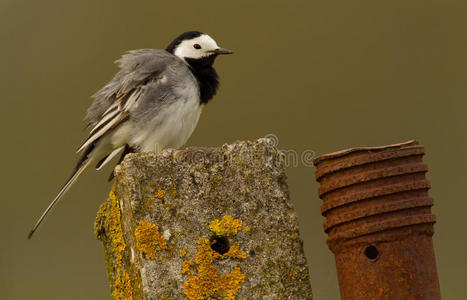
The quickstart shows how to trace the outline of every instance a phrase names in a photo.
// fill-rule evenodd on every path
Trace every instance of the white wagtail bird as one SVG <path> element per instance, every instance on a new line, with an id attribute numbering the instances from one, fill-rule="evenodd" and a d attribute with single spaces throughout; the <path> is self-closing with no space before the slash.
<path id="1" fill-rule="evenodd" d="M 166 148 L 179 148 L 184 145 L 193 132 L 198 122 L 203 106 L 213 98 L 219 86 L 218 76 L 213 66 L 216 56 L 223 54 L 232 54 L 230 50 L 220 48 L 210 36 L 197 31 L 190 31 L 182 34 L 170 43 L 165 50 L 153 49 L 144 49 L 130 51 L 117 60 L 120 70 L 111 81 L 93 96 L 94 100 L 87 112 L 86 118 L 91 129 L 90 134 L 77 151 L 82 153 L 71 175 L 38 220 L 27 238 L 31 237 L 49 212 L 84 170 L 90 165 L 96 163 L 96 170 L 102 169 L 114 156 L 121 154 L 119 164 L 128 153 L 153 151 L 158 152 Z M 113 178 L 113 172 L 109 179 Z"/>

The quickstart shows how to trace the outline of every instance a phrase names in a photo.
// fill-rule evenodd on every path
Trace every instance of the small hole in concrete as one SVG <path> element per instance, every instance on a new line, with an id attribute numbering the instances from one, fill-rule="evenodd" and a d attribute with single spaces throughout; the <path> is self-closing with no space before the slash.
<path id="1" fill-rule="evenodd" d="M 374 246 L 369 246 L 365 248 L 364 252 L 367 258 L 370 259 L 376 259 L 379 253 L 378 249 Z"/>
<path id="2" fill-rule="evenodd" d="M 222 255 L 228 252 L 230 248 L 230 245 L 227 237 L 223 236 L 221 236 L 213 235 L 210 239 L 211 244 L 211 248 L 218 253 Z"/>

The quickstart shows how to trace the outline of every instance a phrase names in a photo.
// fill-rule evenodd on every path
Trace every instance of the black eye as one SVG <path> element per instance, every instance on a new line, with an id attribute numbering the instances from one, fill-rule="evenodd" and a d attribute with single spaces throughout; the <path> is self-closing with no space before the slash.
<path id="1" fill-rule="evenodd" d="M 196 49 L 201 49 L 201 46 L 199 44 L 195 44 L 192 46 Z"/>

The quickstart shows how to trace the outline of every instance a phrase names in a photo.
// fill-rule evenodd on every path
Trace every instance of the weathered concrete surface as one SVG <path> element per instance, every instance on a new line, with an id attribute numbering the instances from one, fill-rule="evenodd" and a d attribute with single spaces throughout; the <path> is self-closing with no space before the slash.
<path id="1" fill-rule="evenodd" d="M 308 270 L 298 229 L 297 218 L 290 201 L 286 181 L 284 162 L 279 152 L 265 138 L 254 142 L 239 142 L 219 148 L 189 148 L 183 151 L 167 150 L 159 154 L 145 153 L 128 155 L 120 166 L 116 167 L 116 181 L 108 200 L 101 207 L 96 219 L 95 230 L 97 237 L 103 242 L 112 296 L 117 299 L 312 299 L 312 294 Z"/>

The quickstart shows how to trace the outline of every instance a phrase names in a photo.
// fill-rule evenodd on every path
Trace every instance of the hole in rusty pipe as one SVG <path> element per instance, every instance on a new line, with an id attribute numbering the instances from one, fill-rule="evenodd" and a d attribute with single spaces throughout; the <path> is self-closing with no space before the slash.
<path id="1" fill-rule="evenodd" d="M 367 258 L 373 260 L 377 258 L 379 253 L 378 249 L 374 246 L 369 246 L 365 248 L 364 253 Z"/>

